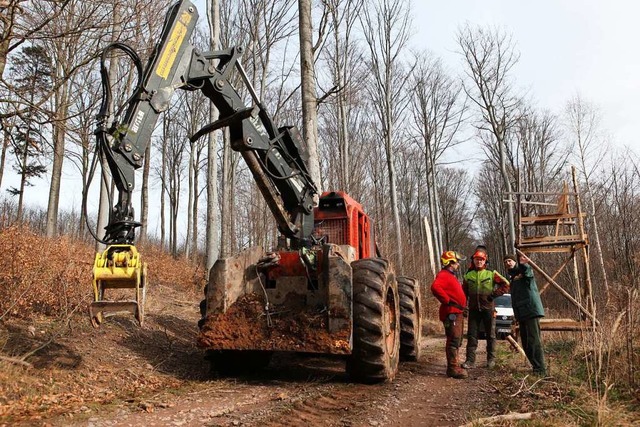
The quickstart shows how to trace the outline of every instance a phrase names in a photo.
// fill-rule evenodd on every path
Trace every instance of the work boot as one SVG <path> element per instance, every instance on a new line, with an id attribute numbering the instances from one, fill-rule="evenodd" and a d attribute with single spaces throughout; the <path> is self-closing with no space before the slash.
<path id="1" fill-rule="evenodd" d="M 466 360 L 461 366 L 462 368 L 467 369 L 471 369 L 475 368 L 475 362 L 473 362 Z"/>
<path id="2" fill-rule="evenodd" d="M 489 359 L 487 362 L 487 368 L 492 369 L 494 368 L 496 364 L 495 359 Z"/>
<path id="3" fill-rule="evenodd" d="M 458 347 L 448 346 L 445 348 L 447 359 L 447 376 L 458 379 L 463 379 L 468 377 L 468 373 L 460 367 L 458 360 Z"/>
<path id="4" fill-rule="evenodd" d="M 453 367 L 449 367 L 447 370 L 447 376 L 456 379 L 463 379 L 468 378 L 468 374 L 466 370 L 461 368 L 457 366 Z"/>

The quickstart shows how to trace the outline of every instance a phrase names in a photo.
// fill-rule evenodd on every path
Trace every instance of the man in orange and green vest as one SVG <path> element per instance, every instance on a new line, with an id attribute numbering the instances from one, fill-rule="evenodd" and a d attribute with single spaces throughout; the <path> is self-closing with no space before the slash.
<path id="1" fill-rule="evenodd" d="M 509 283 L 507 279 L 496 271 L 487 269 L 487 252 L 482 250 L 477 250 L 472 257 L 473 267 L 464 275 L 463 288 L 468 300 L 468 322 L 466 356 L 466 360 L 461 367 L 468 369 L 475 368 L 478 340 L 478 331 L 482 323 L 487 337 L 487 366 L 492 369 L 495 365 L 495 349 L 496 343 L 495 320 L 495 305 L 492 299 L 509 292 Z"/>

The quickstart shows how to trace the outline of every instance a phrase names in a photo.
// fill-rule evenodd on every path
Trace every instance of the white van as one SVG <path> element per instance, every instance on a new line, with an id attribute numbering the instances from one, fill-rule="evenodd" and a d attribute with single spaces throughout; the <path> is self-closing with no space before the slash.
<path id="1" fill-rule="evenodd" d="M 514 312 L 512 307 L 511 296 L 510 294 L 505 294 L 494 299 L 496 313 L 496 335 L 497 339 L 505 339 L 507 335 L 511 334 L 511 326 L 514 320 Z"/>

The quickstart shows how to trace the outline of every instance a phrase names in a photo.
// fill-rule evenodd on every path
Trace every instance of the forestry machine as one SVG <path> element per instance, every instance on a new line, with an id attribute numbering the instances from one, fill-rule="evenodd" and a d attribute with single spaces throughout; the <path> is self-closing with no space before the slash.
<path id="1" fill-rule="evenodd" d="M 261 247 L 250 248 L 230 258 L 218 260 L 211 269 L 200 311 L 198 344 L 206 351 L 216 371 L 231 373 L 265 367 L 273 351 L 288 351 L 346 355 L 348 373 L 356 380 L 370 382 L 390 380 L 396 374 L 399 358 L 416 359 L 419 353 L 421 329 L 419 284 L 414 279 L 396 276 L 390 263 L 379 256 L 372 232 L 372 223 L 359 204 L 342 191 L 324 192 L 315 208 L 313 198 L 317 191 L 307 169 L 308 154 L 295 127 L 276 127 L 252 87 L 239 61 L 242 50 L 238 47 L 201 53 L 189 42 L 199 14 L 189 0 L 182 0 L 170 6 L 160 39 L 145 68 L 132 48 L 120 43 L 109 45 L 103 52 L 101 65 L 104 98 L 95 131 L 99 156 L 108 167 L 118 192 L 118 199 L 110 214 L 103 242 L 108 246 L 103 253 L 97 254 L 94 269 L 95 302 L 89 307 L 93 325 L 99 325 L 105 316 L 124 310 L 133 313 L 142 325 L 147 272 L 133 243 L 135 228 L 141 225 L 134 217 L 132 202 L 135 170 L 143 166 L 143 157 L 159 114 L 166 111 L 175 90 L 201 91 L 219 110 L 219 119 L 196 132 L 191 139 L 195 140 L 217 129 L 228 127 L 231 148 L 242 155 L 275 219 L 281 234 L 277 249 L 266 253 Z M 119 122 L 113 117 L 110 84 L 105 62 L 113 50 L 121 50 L 134 61 L 138 74 L 138 86 L 128 101 L 123 120 Z M 127 302 L 104 300 L 104 291 L 109 288 L 136 288 L 136 300 Z M 251 102 L 247 106 L 233 84 L 245 87 Z"/>

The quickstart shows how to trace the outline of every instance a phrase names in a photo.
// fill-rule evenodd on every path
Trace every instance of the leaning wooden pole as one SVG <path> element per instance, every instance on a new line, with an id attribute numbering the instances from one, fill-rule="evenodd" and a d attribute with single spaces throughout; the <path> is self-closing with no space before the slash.
<path id="1" fill-rule="evenodd" d="M 583 314 L 591 319 L 596 326 L 599 323 L 595 317 L 585 308 L 566 291 L 551 277 L 545 272 L 536 264 L 531 260 L 529 258 L 529 263 L 533 269 L 539 273 L 550 283 L 564 296 L 578 308 Z M 516 253 L 521 256 L 526 256 L 523 252 L 516 248 Z"/>

